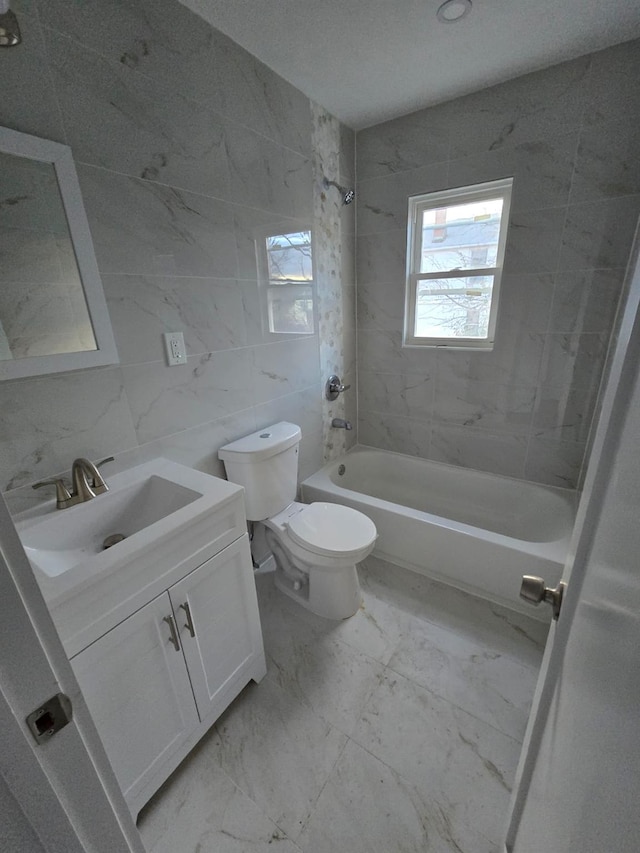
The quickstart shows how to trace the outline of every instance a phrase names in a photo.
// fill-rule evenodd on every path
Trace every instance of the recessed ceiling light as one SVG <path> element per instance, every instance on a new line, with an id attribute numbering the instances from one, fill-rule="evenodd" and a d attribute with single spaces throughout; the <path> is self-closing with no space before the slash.
<path id="1" fill-rule="evenodd" d="M 469 13 L 472 8 L 472 4 L 471 0 L 447 0 L 437 9 L 437 17 L 440 22 L 445 23 L 453 23 L 459 21 Z"/>

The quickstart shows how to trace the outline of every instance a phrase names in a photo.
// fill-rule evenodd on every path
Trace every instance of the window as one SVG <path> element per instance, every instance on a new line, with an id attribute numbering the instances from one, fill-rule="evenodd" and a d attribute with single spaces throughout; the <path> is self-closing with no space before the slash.
<path id="1" fill-rule="evenodd" d="M 511 194 L 513 180 L 508 179 L 408 198 L 409 210 L 404 346 L 447 346 L 491 349 L 493 345 Z"/>
<path id="2" fill-rule="evenodd" d="M 258 244 L 258 265 L 261 284 L 266 287 L 265 296 L 264 314 L 266 321 L 266 331 L 271 334 L 291 334 L 298 335 L 314 333 L 314 303 L 311 236 L 311 230 L 302 230 L 297 232 L 269 235 L 263 238 L 263 242 Z"/>

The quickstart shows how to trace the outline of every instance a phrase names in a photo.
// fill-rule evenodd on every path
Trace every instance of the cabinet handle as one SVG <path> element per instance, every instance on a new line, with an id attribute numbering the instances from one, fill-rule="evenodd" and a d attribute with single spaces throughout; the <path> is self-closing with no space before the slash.
<path id="1" fill-rule="evenodd" d="M 184 610 L 186 618 L 186 622 L 185 626 L 189 632 L 191 637 L 194 638 L 195 636 L 195 631 L 194 627 L 191 613 L 190 608 L 188 602 L 186 602 L 182 604 L 181 603 L 180 608 Z"/>
<path id="2" fill-rule="evenodd" d="M 170 636 L 169 641 L 173 644 L 176 651 L 180 652 L 180 647 L 178 635 L 176 629 L 175 622 L 172 616 L 165 616 L 162 621 L 166 622 L 169 626 L 170 630 Z"/>

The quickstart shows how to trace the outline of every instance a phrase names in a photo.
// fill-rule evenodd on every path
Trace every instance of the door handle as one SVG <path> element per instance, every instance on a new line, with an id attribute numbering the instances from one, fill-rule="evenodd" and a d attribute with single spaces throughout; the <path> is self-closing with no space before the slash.
<path id="1" fill-rule="evenodd" d="M 553 613 L 553 619 L 557 620 L 560 613 L 563 598 L 567 585 L 564 581 L 560 581 L 555 589 L 547 587 L 543 578 L 535 576 L 524 575 L 522 581 L 520 592 L 520 597 L 528 602 L 537 606 L 539 603 L 544 602 L 551 604 Z"/>
<path id="2" fill-rule="evenodd" d="M 184 610 L 185 614 L 186 622 L 185 626 L 189 632 L 191 637 L 194 638 L 195 636 L 195 630 L 190 609 L 188 602 L 185 602 L 178 607 Z"/>
<path id="3" fill-rule="evenodd" d="M 176 630 L 175 622 L 173 616 L 165 616 L 162 620 L 169 625 L 170 633 L 169 641 L 172 643 L 176 651 L 180 652 L 180 645 L 177 631 Z"/>

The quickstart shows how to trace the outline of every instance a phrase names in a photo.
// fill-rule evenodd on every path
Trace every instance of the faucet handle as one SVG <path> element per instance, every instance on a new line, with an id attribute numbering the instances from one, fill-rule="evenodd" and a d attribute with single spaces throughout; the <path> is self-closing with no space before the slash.
<path id="1" fill-rule="evenodd" d="M 96 467 L 98 468 L 109 462 L 110 462 L 114 461 L 114 457 L 110 456 L 96 463 Z"/>
<path id="2" fill-rule="evenodd" d="M 71 500 L 72 496 L 63 478 L 51 478 L 31 485 L 33 489 L 38 489 L 44 486 L 51 485 L 55 485 L 56 489 L 56 509 L 66 509 Z"/>

